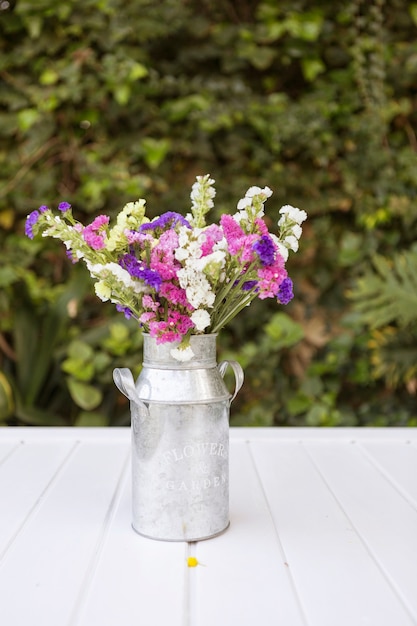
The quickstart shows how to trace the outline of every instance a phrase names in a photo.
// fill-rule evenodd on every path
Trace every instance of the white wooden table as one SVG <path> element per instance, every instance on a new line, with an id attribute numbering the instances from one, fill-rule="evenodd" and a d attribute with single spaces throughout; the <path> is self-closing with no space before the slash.
<path id="1" fill-rule="evenodd" d="M 5 626 L 402 626 L 417 625 L 417 429 L 231 429 L 231 526 L 222 536 L 195 544 L 158 542 L 138 536 L 130 527 L 130 434 L 128 429 L 15 429 L 0 429 L 0 625 Z M 187 557 L 196 556 L 199 566 L 187 567 Z"/>

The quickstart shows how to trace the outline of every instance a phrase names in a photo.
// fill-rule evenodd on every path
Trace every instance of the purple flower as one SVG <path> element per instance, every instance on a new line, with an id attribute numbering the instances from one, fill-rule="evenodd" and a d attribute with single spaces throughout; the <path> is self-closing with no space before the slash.
<path id="1" fill-rule="evenodd" d="M 148 230 L 155 230 L 158 228 L 162 229 L 168 228 L 172 229 L 178 224 L 191 228 L 189 222 L 181 215 L 175 212 L 167 212 L 161 215 L 159 218 L 155 219 L 151 222 L 141 225 L 139 231 L 142 232 Z"/>
<path id="2" fill-rule="evenodd" d="M 69 249 L 66 250 L 66 255 L 69 260 L 74 264 L 78 262 L 78 258 L 73 255 L 71 250 Z"/>
<path id="3" fill-rule="evenodd" d="M 158 272 L 147 267 L 144 263 L 140 261 L 132 254 L 124 254 L 119 261 L 120 266 L 128 271 L 130 275 L 141 280 L 150 287 L 158 291 L 162 283 L 162 279 Z"/>
<path id="4" fill-rule="evenodd" d="M 259 240 L 254 243 L 252 247 L 254 251 L 258 254 L 260 260 L 263 266 L 269 266 L 273 264 L 275 259 L 275 246 L 271 238 L 267 235 L 262 235 Z"/>
<path id="5" fill-rule="evenodd" d="M 282 304 L 286 305 L 292 300 L 293 296 L 293 284 L 291 279 L 287 277 L 281 283 L 277 295 L 278 301 Z"/>
<path id="6" fill-rule="evenodd" d="M 58 205 L 58 209 L 63 212 L 65 212 L 71 209 L 71 204 L 70 204 L 67 202 L 62 202 Z"/>
<path id="7" fill-rule="evenodd" d="M 258 281 L 256 280 L 251 280 L 243 283 L 242 288 L 243 291 L 250 291 L 257 285 Z"/>
<path id="8" fill-rule="evenodd" d="M 30 239 L 34 238 L 33 226 L 36 224 L 41 214 L 48 210 L 48 206 L 42 205 L 38 209 L 31 212 L 27 217 L 25 225 L 25 233 Z"/>
<path id="9" fill-rule="evenodd" d="M 132 316 L 132 312 L 129 308 L 124 306 L 120 304 L 116 304 L 116 310 L 123 313 L 126 319 L 130 319 Z"/>
<path id="10" fill-rule="evenodd" d="M 35 238 L 34 237 L 33 226 L 36 224 L 40 216 L 40 212 L 37 210 L 33 210 L 27 217 L 25 225 L 25 235 L 31 239 Z"/>

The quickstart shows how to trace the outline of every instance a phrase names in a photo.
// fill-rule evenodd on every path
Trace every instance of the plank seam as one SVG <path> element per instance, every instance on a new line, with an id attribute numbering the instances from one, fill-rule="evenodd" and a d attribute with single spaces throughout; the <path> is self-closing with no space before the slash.
<path id="1" fill-rule="evenodd" d="M 198 604 L 197 599 L 197 568 L 188 567 L 188 557 L 196 557 L 198 542 L 189 542 L 186 544 L 185 555 L 184 588 L 183 624 L 183 626 L 196 626 L 197 622 L 197 613 L 196 609 Z"/>
<path id="2" fill-rule="evenodd" d="M 269 501 L 261 479 L 251 447 L 251 441 L 246 440 L 246 444 L 253 468 L 263 497 L 265 501 L 269 516 L 273 526 L 282 561 L 286 565 L 288 562 L 284 547 L 280 538 L 278 529 L 276 525 L 274 517 L 270 507 Z M 286 573 L 293 591 L 302 622 L 307 626 L 308 626 L 309 622 L 301 600 L 300 594 L 298 592 L 294 577 L 290 568 L 286 566 Z"/>
<path id="3" fill-rule="evenodd" d="M 307 445 L 300 441 L 308 456 L 315 470 L 322 480 L 334 500 L 348 521 L 351 527 L 355 533 L 359 541 L 362 545 L 389 586 L 412 621 L 417 625 L 417 619 L 415 614 L 413 608 L 409 606 L 408 602 L 396 585 L 395 581 L 386 570 L 375 554 L 366 540 L 362 535 L 345 508 L 330 485 L 310 451 Z M 351 445 L 356 442 L 350 442 L 346 445 Z"/>
<path id="4" fill-rule="evenodd" d="M 6 463 L 24 444 L 26 442 L 22 441 L 20 441 L 0 460 L 0 467 Z"/>
<path id="5" fill-rule="evenodd" d="M 3 562 L 7 554 L 14 543 L 25 527 L 28 523 L 30 519 L 41 505 L 47 493 L 51 488 L 67 464 L 77 448 L 80 444 L 80 441 L 75 441 L 70 449 L 56 470 L 39 495 L 36 500 L 27 513 L 25 517 L 15 531 L 6 544 L 3 550 L 0 554 L 0 564 Z M 22 445 L 25 442 L 21 442 Z"/>
<path id="6" fill-rule="evenodd" d="M 371 452 L 370 452 L 365 448 L 360 443 L 357 447 L 363 455 L 371 464 L 374 468 L 396 491 L 413 509 L 417 511 L 417 502 L 412 495 L 407 492 L 397 481 L 390 473 L 389 471 L 385 469 L 375 457 L 373 457 Z"/>
<path id="7" fill-rule="evenodd" d="M 119 476 L 109 504 L 92 555 L 90 559 L 82 581 L 80 587 L 81 590 L 75 603 L 69 619 L 67 623 L 70 626 L 76 625 L 80 618 L 93 582 L 95 573 L 110 529 L 111 523 L 114 518 L 128 474 L 128 466 L 130 459 L 130 448 L 125 456 Z"/>

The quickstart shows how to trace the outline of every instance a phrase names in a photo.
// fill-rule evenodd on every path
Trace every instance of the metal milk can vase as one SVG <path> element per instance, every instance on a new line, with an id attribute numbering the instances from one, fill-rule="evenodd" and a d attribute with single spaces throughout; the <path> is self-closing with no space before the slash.
<path id="1" fill-rule="evenodd" d="M 193 335 L 190 343 L 194 356 L 186 362 L 180 362 L 171 355 L 171 351 L 178 343 L 157 344 L 155 339 L 144 333 L 143 369 L 135 385 L 130 369 L 123 368 L 114 370 L 114 381 L 118 387 L 131 401 L 132 467 L 132 525 L 137 532 L 149 538 L 172 541 L 196 541 L 216 536 L 229 526 L 229 419 L 230 405 L 243 383 L 243 370 L 236 361 L 216 362 L 216 335 Z M 235 377 L 235 389 L 232 395 L 224 384 L 223 377 L 228 366 L 233 369 Z"/>

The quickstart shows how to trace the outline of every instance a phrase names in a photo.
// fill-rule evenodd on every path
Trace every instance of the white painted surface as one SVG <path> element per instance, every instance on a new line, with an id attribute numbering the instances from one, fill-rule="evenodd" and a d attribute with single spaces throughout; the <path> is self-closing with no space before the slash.
<path id="1" fill-rule="evenodd" d="M 195 544 L 157 542 L 140 537 L 130 527 L 130 432 L 126 429 L 11 429 L 0 429 L 0 624 L 7 626 L 138 626 L 316 626 L 417 626 L 417 429 L 232 429 L 230 459 L 231 527 L 217 538 Z M 191 569 L 187 566 L 187 556 L 196 556 L 201 565 Z"/>

